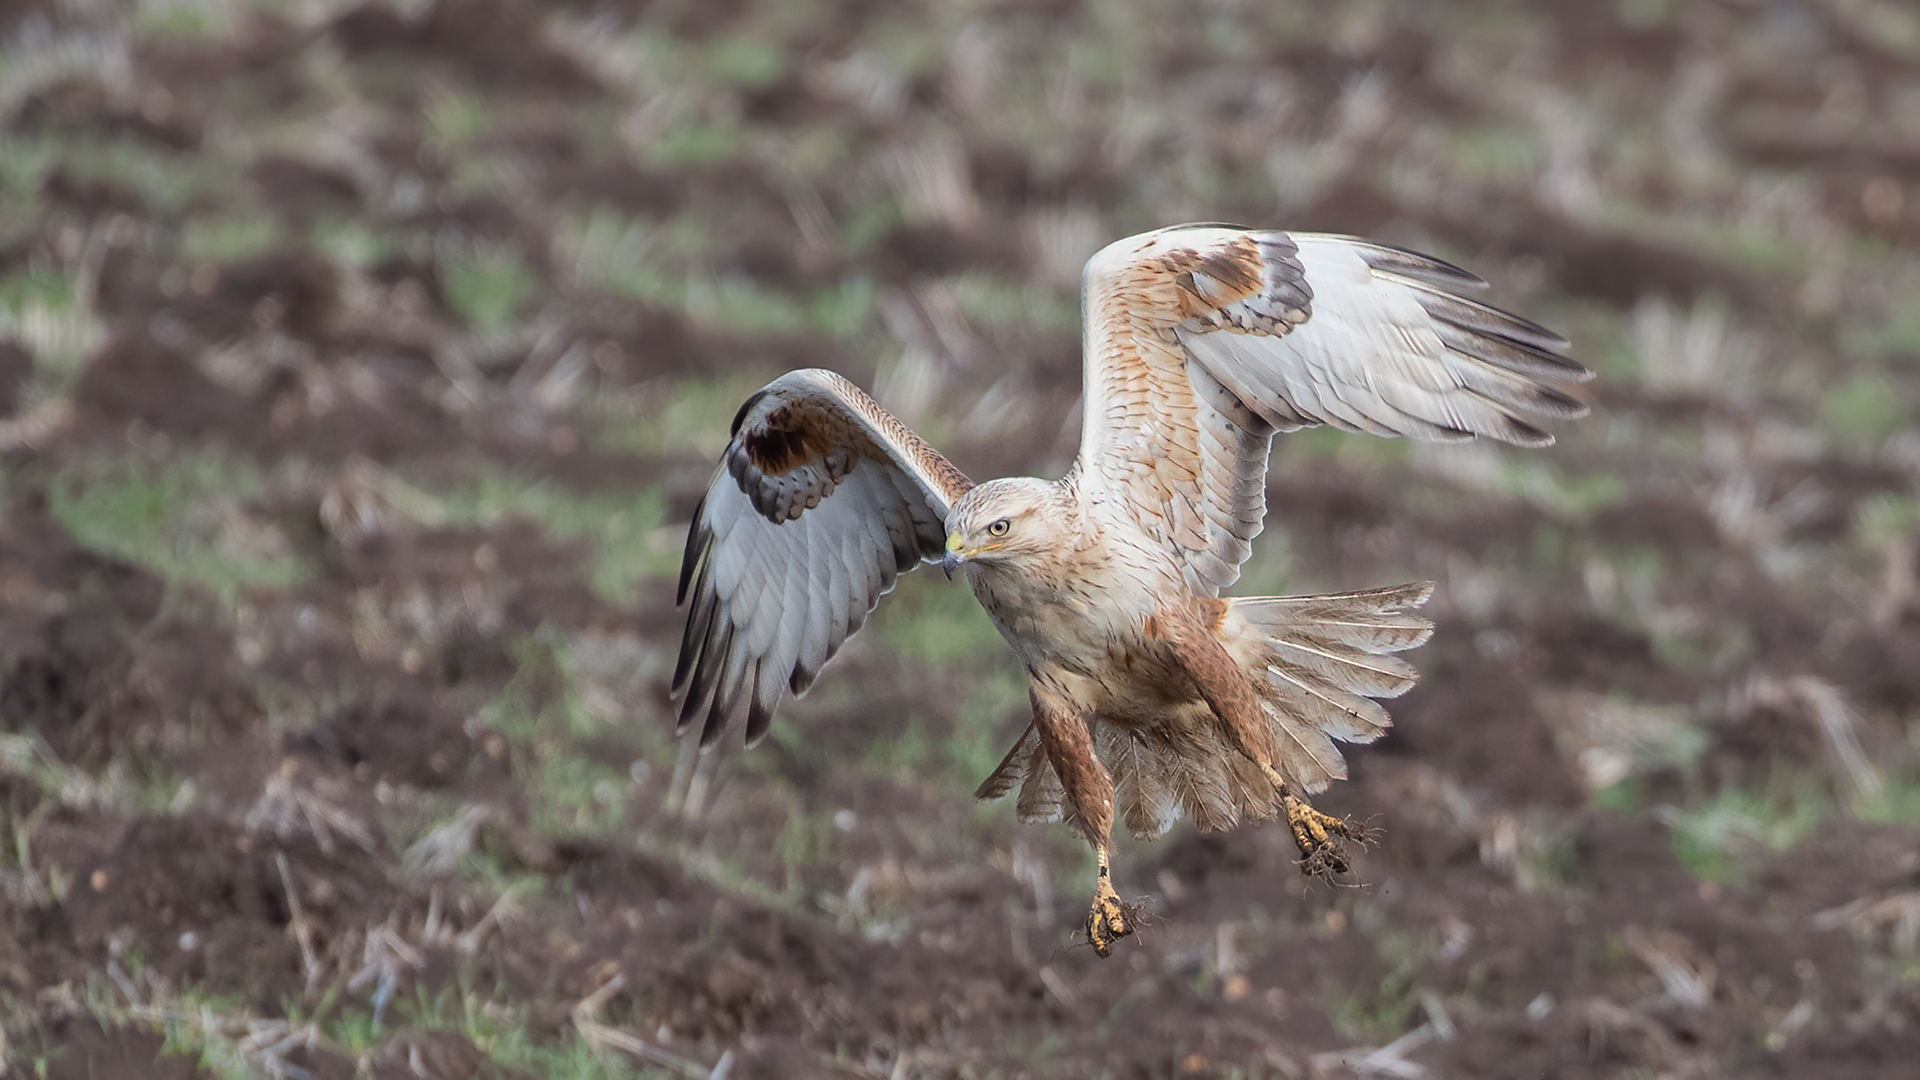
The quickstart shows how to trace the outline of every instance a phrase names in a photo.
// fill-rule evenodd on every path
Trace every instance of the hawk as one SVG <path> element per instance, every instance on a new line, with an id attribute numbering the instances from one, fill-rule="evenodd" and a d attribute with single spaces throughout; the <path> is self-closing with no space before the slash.
<path id="1" fill-rule="evenodd" d="M 681 732 L 697 724 L 705 748 L 744 713 L 747 744 L 761 740 L 785 693 L 801 694 L 901 574 L 926 561 L 963 576 L 1030 676 L 1031 722 L 976 794 L 985 799 L 1015 791 L 1022 821 L 1068 820 L 1091 844 L 1099 867 L 1085 934 L 1101 957 L 1134 926 L 1135 908 L 1121 902 L 1110 880 L 1109 836 L 1116 813 L 1135 835 L 1158 836 L 1184 815 L 1202 830 L 1284 818 L 1312 876 L 1344 873 L 1355 824 L 1313 809 L 1307 798 L 1346 773 L 1336 742 L 1369 743 L 1390 725 L 1377 700 L 1406 692 L 1417 676 L 1396 653 L 1424 642 L 1432 624 L 1412 612 L 1429 597 L 1431 582 L 1321 595 L 1223 598 L 1262 528 L 1271 437 L 1310 425 L 1442 441 L 1488 438 L 1528 447 L 1552 442 L 1538 421 L 1579 417 L 1588 410 L 1566 388 L 1591 376 L 1553 331 L 1463 296 L 1486 282 L 1439 259 L 1350 237 L 1201 224 L 1170 227 L 1114 242 L 1089 260 L 1083 278 L 1084 409 L 1080 455 L 1063 479 L 1006 478 L 976 484 L 851 382 L 825 369 L 789 372 L 748 397 L 733 420 L 732 439 L 692 521 L 677 591 L 689 615 L 672 681 Z"/>

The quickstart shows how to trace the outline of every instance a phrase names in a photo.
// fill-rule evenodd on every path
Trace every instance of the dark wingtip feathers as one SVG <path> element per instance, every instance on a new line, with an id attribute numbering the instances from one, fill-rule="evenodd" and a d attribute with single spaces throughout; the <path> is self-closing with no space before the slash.
<path id="1" fill-rule="evenodd" d="M 1570 382 L 1584 382 L 1594 377 L 1594 372 L 1561 352 L 1572 345 L 1566 337 L 1538 323 L 1445 290 L 1462 288 L 1481 289 L 1488 285 L 1481 277 L 1443 260 L 1401 249 L 1359 242 L 1362 259 L 1375 271 L 1401 278 L 1412 287 L 1428 314 L 1446 328 L 1449 348 L 1521 374 L 1540 376 Z"/>
<path id="2" fill-rule="evenodd" d="M 1489 287 L 1486 280 L 1468 270 L 1441 259 L 1408 250 L 1354 238 L 1351 242 L 1359 249 L 1360 256 L 1373 270 L 1402 275 L 1454 288 L 1483 289 Z"/>
<path id="3" fill-rule="evenodd" d="M 710 630 L 701 637 L 691 675 L 679 685 L 684 695 L 676 727 L 677 732 L 684 732 L 700 709 L 710 702 L 717 705 L 720 694 L 718 688 L 720 673 L 728 662 L 735 642 L 734 629 L 730 623 L 717 630 Z"/>
<path id="4" fill-rule="evenodd" d="M 713 692 L 711 704 L 703 725 L 699 743 L 702 749 L 712 746 L 723 736 L 737 710 L 742 692 L 750 694 L 752 685 L 757 682 L 759 663 L 755 662 L 747 666 L 743 680 L 728 693 L 717 687 Z"/>
<path id="5" fill-rule="evenodd" d="M 1550 433 L 1516 418 L 1508 417 L 1505 431 L 1499 433 L 1497 437 L 1511 444 L 1529 448 L 1541 448 L 1552 445 L 1556 438 Z"/>
<path id="6" fill-rule="evenodd" d="M 1481 279 L 1443 261 L 1397 249 L 1363 248 L 1362 256 L 1372 269 L 1396 279 L 1411 289 L 1447 349 L 1470 363 L 1458 371 L 1466 390 L 1493 403 L 1503 415 L 1500 427 L 1485 434 L 1512 444 L 1535 448 L 1553 445 L 1554 435 L 1508 412 L 1511 408 L 1551 419 L 1574 419 L 1587 415 L 1591 407 L 1563 388 L 1592 379 L 1595 372 L 1560 352 L 1569 346 L 1567 338 L 1537 323 L 1447 290 L 1469 282 L 1483 286 Z M 1472 372 L 1472 361 L 1494 370 L 1483 375 Z"/>
<path id="7" fill-rule="evenodd" d="M 685 605 L 691 584 L 700 566 L 704 561 L 712 536 L 710 531 L 703 526 L 707 499 L 703 496 L 693 513 L 689 526 L 676 592 L 676 608 Z"/>
<path id="8" fill-rule="evenodd" d="M 760 700 L 759 693 L 750 693 L 750 702 L 746 728 L 745 743 L 748 748 L 758 745 L 768 733 L 772 717 L 778 701 L 764 703 Z"/>

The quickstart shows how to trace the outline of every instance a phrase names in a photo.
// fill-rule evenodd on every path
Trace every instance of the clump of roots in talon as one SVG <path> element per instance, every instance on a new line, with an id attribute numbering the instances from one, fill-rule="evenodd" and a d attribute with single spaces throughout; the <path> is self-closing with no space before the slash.
<path id="1" fill-rule="evenodd" d="M 1327 881 L 1349 871 L 1351 867 L 1343 841 L 1351 841 L 1363 847 L 1375 842 L 1378 830 L 1318 811 L 1296 796 L 1289 794 L 1283 797 L 1283 805 L 1288 825 L 1302 856 L 1300 863 L 1302 874 Z"/>
<path id="2" fill-rule="evenodd" d="M 1356 822 L 1351 819 L 1344 819 L 1343 823 L 1348 830 L 1348 836 L 1362 849 L 1374 847 L 1384 838 L 1385 829 L 1374 824 L 1375 817 L 1370 817 L 1364 822 Z"/>
<path id="3" fill-rule="evenodd" d="M 1088 916 L 1087 939 L 1101 958 L 1107 957 L 1115 941 L 1134 932 L 1140 921 L 1141 910 L 1140 906 L 1123 902 L 1108 884 L 1104 886 L 1096 893 Z"/>

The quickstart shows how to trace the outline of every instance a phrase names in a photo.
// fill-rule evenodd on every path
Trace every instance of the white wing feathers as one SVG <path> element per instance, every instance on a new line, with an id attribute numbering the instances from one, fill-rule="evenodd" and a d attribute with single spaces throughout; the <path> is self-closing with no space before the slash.
<path id="1" fill-rule="evenodd" d="M 681 700 L 678 725 L 682 731 L 704 712 L 701 745 L 716 742 L 745 702 L 749 744 L 762 737 L 784 692 L 804 693 L 824 664 L 865 619 L 899 574 L 943 553 L 946 515 L 953 500 L 972 486 L 962 474 L 856 387 L 831 371 L 809 370 L 788 373 L 750 397 L 734 421 L 733 438 L 690 527 L 677 598 L 690 609 L 671 691 Z"/>
<path id="2" fill-rule="evenodd" d="M 1347 430 L 1439 440 L 1488 437 L 1525 446 L 1552 442 L 1534 420 L 1579 417 L 1587 407 L 1562 388 L 1592 374 L 1556 351 L 1567 343 L 1542 327 L 1457 294 L 1485 282 L 1440 260 L 1347 237 L 1255 231 L 1212 225 L 1175 227 L 1119 241 L 1094 256 L 1086 271 L 1085 421 L 1078 474 L 1091 504 L 1124 507 L 1137 526 L 1176 556 L 1192 589 L 1213 596 L 1234 580 L 1262 523 L 1268 446 L 1273 432 L 1326 423 Z"/>
<path id="3" fill-rule="evenodd" d="M 1565 419 L 1585 415 L 1586 406 L 1551 383 L 1581 381 L 1592 373 L 1554 352 L 1566 342 L 1542 327 L 1454 294 L 1435 282 L 1456 288 L 1481 284 L 1478 279 L 1436 260 L 1341 237 L 1291 234 L 1310 306 L 1306 317 L 1272 330 L 1216 330 L 1203 319 L 1187 319 L 1174 332 L 1182 348 L 1242 401 L 1280 431 L 1322 422 L 1349 430 L 1447 441 L 1483 436 L 1527 446 L 1549 445 L 1553 437 L 1533 424 L 1535 418 Z M 1228 311 L 1260 303 L 1257 294 L 1230 305 Z"/>

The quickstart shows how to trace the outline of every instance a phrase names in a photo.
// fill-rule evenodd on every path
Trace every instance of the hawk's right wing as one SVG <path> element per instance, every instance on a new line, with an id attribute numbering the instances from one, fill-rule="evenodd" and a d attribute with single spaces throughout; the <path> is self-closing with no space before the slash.
<path id="1" fill-rule="evenodd" d="M 808 369 L 788 373 L 749 397 L 734 420 L 732 441 L 692 521 L 676 599 L 689 609 L 671 692 L 681 700 L 677 730 L 684 730 L 704 711 L 701 745 L 716 741 L 745 702 L 749 745 L 762 737 L 784 692 L 804 693 L 828 658 L 855 632 L 900 573 L 943 555 L 950 504 L 974 485 L 954 466 L 854 385 L 830 371 Z"/>
<path id="2" fill-rule="evenodd" d="M 1592 373 L 1559 353 L 1566 343 L 1553 332 L 1460 294 L 1485 282 L 1441 260 L 1353 238 L 1202 225 L 1171 227 L 1116 242 L 1091 258 L 1085 274 L 1086 400 L 1078 471 L 1088 504 L 1117 508 L 1175 557 L 1194 591 L 1213 596 L 1234 580 L 1262 525 L 1268 450 L 1272 433 L 1313 425 L 1431 440 L 1491 439 L 1535 447 L 1553 441 L 1539 422 L 1581 416 L 1587 407 L 1564 389 Z"/>

